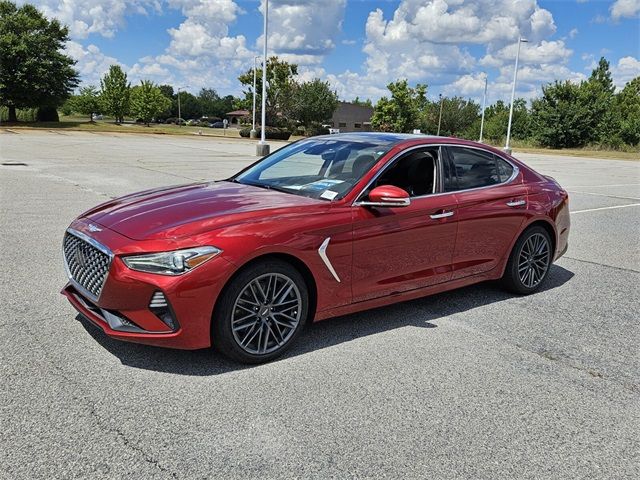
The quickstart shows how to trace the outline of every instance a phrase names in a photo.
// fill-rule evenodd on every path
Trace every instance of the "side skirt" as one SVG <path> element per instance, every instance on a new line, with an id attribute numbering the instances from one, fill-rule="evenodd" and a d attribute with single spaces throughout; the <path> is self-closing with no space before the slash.
<path id="1" fill-rule="evenodd" d="M 338 316 L 345 315 L 379 307 L 402 302 L 432 295 L 460 288 L 485 281 L 501 279 L 501 269 L 497 267 L 488 272 L 443 283 L 423 288 L 408 291 L 342 306 L 317 312 L 314 319 L 315 322 Z"/>

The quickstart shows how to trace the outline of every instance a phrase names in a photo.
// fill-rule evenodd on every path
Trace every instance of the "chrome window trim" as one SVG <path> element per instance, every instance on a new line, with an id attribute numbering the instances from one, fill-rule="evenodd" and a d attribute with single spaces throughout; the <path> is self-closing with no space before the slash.
<path id="1" fill-rule="evenodd" d="M 481 147 L 458 144 L 452 144 L 445 143 L 441 144 L 425 144 L 411 147 L 400 152 L 390 159 L 387 163 L 361 190 L 352 204 L 352 206 L 362 206 L 361 198 L 364 193 L 378 178 L 385 171 L 401 156 L 414 150 L 431 147 L 438 147 L 440 152 L 438 161 L 443 169 L 442 154 L 442 147 L 458 147 L 478 150 L 487 154 L 494 155 L 510 164 L 513 169 L 512 175 L 506 181 L 491 185 L 451 191 L 423 195 L 409 198 L 412 200 L 437 196 L 448 195 L 458 193 L 486 189 L 506 185 L 512 182 L 518 175 L 520 171 L 518 166 L 506 158 L 493 152 Z"/>
<path id="2" fill-rule="evenodd" d="M 88 243 L 105 254 L 109 256 L 109 262 L 107 268 L 107 272 L 100 288 L 100 294 L 101 294 L 108 278 L 110 269 L 114 256 L 113 252 L 107 247 L 91 237 L 79 231 L 69 227 L 66 232 Z M 63 244 L 62 253 L 65 272 L 70 282 L 76 289 L 90 300 L 96 302 L 100 299 L 85 288 L 72 278 L 64 251 L 64 236 L 63 239 Z"/>

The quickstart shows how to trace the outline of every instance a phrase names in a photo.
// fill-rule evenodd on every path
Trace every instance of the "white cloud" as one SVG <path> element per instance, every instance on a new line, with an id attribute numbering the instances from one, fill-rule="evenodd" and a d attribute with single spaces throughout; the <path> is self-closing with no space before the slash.
<path id="1" fill-rule="evenodd" d="M 108 70 L 110 65 L 117 64 L 122 66 L 127 71 L 127 66 L 120 63 L 116 58 L 103 54 L 97 46 L 91 44 L 86 47 L 75 41 L 68 41 L 66 45 L 66 53 L 78 63 L 74 66 L 77 69 L 84 84 L 92 84 L 99 87 L 100 79 Z"/>
<path id="2" fill-rule="evenodd" d="M 362 92 L 366 84 L 373 84 L 372 93 L 386 93 L 383 88 L 388 82 L 405 77 L 412 83 L 424 82 L 436 87 L 440 86 L 449 95 L 469 95 L 477 98 L 484 85 L 483 75 L 478 73 L 479 67 L 498 70 L 498 78 L 490 74 L 490 88 L 498 98 L 508 97 L 518 36 L 526 38 L 530 43 L 523 44 L 520 56 L 523 79 L 518 85 L 518 96 L 532 97 L 543 81 L 551 81 L 563 74 L 575 79 L 581 75 L 570 71 L 566 65 L 573 52 L 562 41 L 549 38 L 556 32 L 555 20 L 549 11 L 540 7 L 535 0 L 522 0 L 515 2 L 511 0 L 402 0 L 389 19 L 380 8 L 370 12 L 366 24 L 366 38 L 363 50 L 366 56 L 363 74 L 351 73 L 335 80 L 342 85 L 352 86 Z M 484 54 L 479 60 L 470 53 L 479 47 L 484 48 Z M 511 71 L 509 78 L 502 78 L 500 71 L 503 67 Z"/>
<path id="3" fill-rule="evenodd" d="M 637 17 L 640 13 L 640 0 L 616 0 L 610 8 L 611 16 L 614 20 L 618 20 L 624 17 L 631 18 Z"/>
<path id="4" fill-rule="evenodd" d="M 576 37 L 578 33 L 579 32 L 577 28 L 572 28 L 574 29 L 571 29 L 568 35 L 570 39 L 572 39 Z"/>
<path id="5" fill-rule="evenodd" d="M 244 58 L 251 56 L 251 54 L 245 45 L 245 37 L 241 35 L 233 37 L 228 36 L 230 24 L 234 22 L 241 10 L 233 0 L 169 0 L 169 5 L 174 8 L 180 8 L 186 19 L 176 28 L 172 28 L 168 30 L 172 40 L 167 50 L 169 54 L 195 57 L 206 56 L 221 59 Z"/>
<path id="6" fill-rule="evenodd" d="M 335 47 L 335 40 L 341 31 L 345 12 L 346 0 L 272 0 L 269 4 L 269 38 L 268 47 L 270 51 L 289 61 L 293 61 L 302 64 L 316 64 L 321 62 L 326 54 L 330 53 Z M 261 49 L 263 44 L 263 38 L 261 34 L 256 43 L 256 47 Z M 259 8 L 262 13 L 264 6 L 264 1 Z"/>
<path id="7" fill-rule="evenodd" d="M 114 36 L 117 31 L 124 26 L 126 16 L 133 13 L 145 15 L 152 11 L 161 12 L 161 6 L 159 0 L 32 0 L 28 2 L 38 7 L 47 17 L 59 19 L 63 23 L 69 26 L 71 38 L 78 39 L 86 38 L 91 34 L 97 34 L 110 38 Z M 27 3 L 25 0 L 18 3 Z"/>
<path id="8" fill-rule="evenodd" d="M 617 65 L 611 66 L 611 70 L 614 83 L 619 89 L 623 88 L 625 84 L 634 78 L 640 76 L 640 60 L 631 56 L 627 56 L 619 59 Z"/>

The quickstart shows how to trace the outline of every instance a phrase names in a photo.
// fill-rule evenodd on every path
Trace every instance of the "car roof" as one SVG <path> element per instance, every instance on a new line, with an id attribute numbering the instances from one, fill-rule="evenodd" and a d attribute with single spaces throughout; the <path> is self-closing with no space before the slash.
<path id="1" fill-rule="evenodd" d="M 313 137 L 312 138 L 328 140 L 338 140 L 351 142 L 374 143 L 380 145 L 395 146 L 401 144 L 417 145 L 422 144 L 426 146 L 430 144 L 437 144 L 441 143 L 445 144 L 481 148 L 492 152 L 502 157 L 507 156 L 511 159 L 514 158 L 504 153 L 489 145 L 469 140 L 454 137 L 423 134 L 391 133 L 385 132 L 350 132 L 348 133 L 331 134 Z"/>
<path id="2" fill-rule="evenodd" d="M 339 140 L 357 142 L 374 142 L 380 144 L 394 144 L 411 140 L 416 140 L 427 139 L 432 141 L 438 139 L 450 138 L 440 136 L 419 134 L 393 133 L 381 132 L 352 132 L 348 133 L 342 133 L 325 135 L 314 137 L 331 140 Z"/>

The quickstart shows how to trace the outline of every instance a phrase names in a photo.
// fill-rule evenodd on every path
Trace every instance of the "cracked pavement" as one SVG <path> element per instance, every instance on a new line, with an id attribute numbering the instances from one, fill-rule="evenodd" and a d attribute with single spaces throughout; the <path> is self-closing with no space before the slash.
<path id="1" fill-rule="evenodd" d="M 319 478 L 559 478 L 638 478 L 640 474 L 640 293 L 640 181 L 640 162 L 516 154 L 542 173 L 554 176 L 570 193 L 572 224 L 569 251 L 553 268 L 544 291 L 528 297 L 515 297 L 490 283 L 314 324 L 302 334 L 296 346 L 282 359 L 263 366 L 241 367 L 210 351 L 176 351 L 116 342 L 81 320 L 59 292 L 65 282 L 60 249 L 63 230 L 78 213 L 108 198 L 147 188 L 227 176 L 253 160 L 253 144 L 243 141 L 145 135 L 27 132 L 11 134 L 0 132 L 1 162 L 25 162 L 26 166 L 0 166 L 0 422 L 0 478 Z"/>

